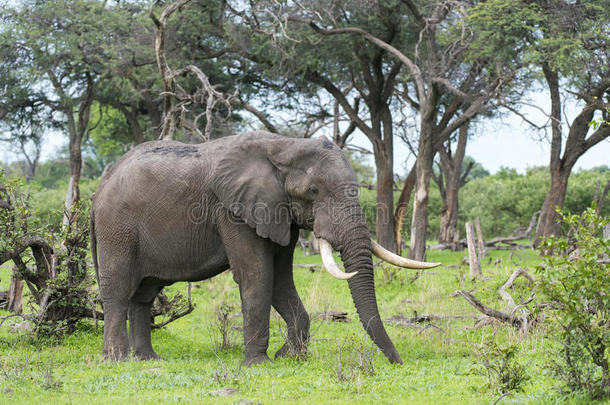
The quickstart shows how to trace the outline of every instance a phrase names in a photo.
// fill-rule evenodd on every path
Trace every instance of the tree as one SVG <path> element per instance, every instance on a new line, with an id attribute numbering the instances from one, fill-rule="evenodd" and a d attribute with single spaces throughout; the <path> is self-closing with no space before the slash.
<path id="1" fill-rule="evenodd" d="M 407 21 L 415 28 L 414 38 L 418 40 L 409 42 L 398 49 L 392 42 L 353 21 L 332 20 L 330 29 L 322 29 L 310 19 L 305 21 L 318 32 L 328 36 L 347 34 L 360 37 L 394 57 L 398 63 L 406 68 L 404 97 L 419 115 L 419 136 L 415 176 L 415 186 L 416 190 L 411 229 L 411 243 L 409 257 L 422 261 L 425 257 L 425 244 L 428 219 L 427 211 L 430 181 L 435 150 L 455 131 L 478 114 L 493 108 L 493 101 L 504 95 L 502 91 L 515 79 L 519 64 L 488 57 L 476 57 L 469 46 L 477 34 L 471 27 L 461 23 L 469 6 L 464 2 L 452 2 L 438 1 L 421 4 L 407 0 L 391 7 L 391 16 Z M 400 67 L 393 68 L 400 71 Z"/>
<path id="2" fill-rule="evenodd" d="M 551 111 L 550 115 L 551 135 L 550 170 L 551 184 L 542 206 L 540 218 L 536 231 L 535 246 L 539 244 L 542 237 L 559 234 L 557 206 L 563 207 L 568 183 L 568 179 L 578 159 L 590 149 L 610 136 L 609 112 L 610 100 L 610 61 L 608 51 L 610 44 L 610 31 L 607 22 L 610 18 L 610 2 L 582 1 L 574 3 L 556 0 L 551 0 L 540 3 L 540 36 L 532 41 L 532 47 L 536 56 L 537 66 L 542 72 L 551 100 Z M 566 116 L 562 100 L 562 90 L 565 97 L 571 97 L 579 101 L 579 113 L 572 119 Z M 590 125 L 597 111 L 602 115 L 602 121 L 597 125 Z M 568 128 L 564 131 L 563 122 Z"/>
<path id="3" fill-rule="evenodd" d="M 42 143 L 45 129 L 43 125 L 44 116 L 42 112 L 30 107 L 20 108 L 16 108 L 14 104 L 10 111 L 5 115 L 4 122 L 0 123 L 0 127 L 8 134 L 4 137 L 0 137 L 0 141 L 7 142 L 17 149 L 24 159 L 24 172 L 25 178 L 28 183 L 34 178 L 40 158 L 42 147 Z"/>
<path id="4" fill-rule="evenodd" d="M 474 162 L 471 160 L 465 168 L 463 166 L 468 135 L 468 123 L 464 123 L 458 130 L 459 133 L 454 153 L 452 152 L 450 140 L 438 150 L 440 160 L 439 165 L 440 169 L 437 175 L 433 174 L 433 177 L 438 186 L 443 203 L 440 222 L 439 243 L 445 243 L 450 244 L 456 241 L 458 236 L 457 231 L 457 226 L 459 202 L 459 190 L 465 183 Z"/>
<path id="5" fill-rule="evenodd" d="M 16 5 L 5 5 L 1 8 L 4 22 L 0 36 L 2 47 L 2 69 L 16 72 L 13 77 L 19 79 L 12 83 L 9 92 L 13 94 L 21 93 L 27 95 L 28 104 L 38 107 L 44 106 L 51 111 L 54 123 L 68 134 L 70 163 L 69 183 L 65 203 L 66 212 L 71 211 L 74 204 L 80 199 L 79 182 L 82 166 L 82 143 L 87 134 L 91 109 L 101 78 L 112 74 L 109 66 L 116 58 L 116 45 L 128 37 L 128 15 L 118 7 L 106 7 L 105 3 L 92 0 L 57 0 L 49 1 L 26 0 Z M 67 216 L 64 223 L 71 222 Z"/>

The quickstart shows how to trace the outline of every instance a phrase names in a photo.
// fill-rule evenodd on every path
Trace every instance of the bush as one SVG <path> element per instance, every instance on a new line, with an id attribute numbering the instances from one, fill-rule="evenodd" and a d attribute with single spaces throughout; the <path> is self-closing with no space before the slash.
<path id="1" fill-rule="evenodd" d="M 486 370 L 489 388 L 494 390 L 498 393 L 504 395 L 516 391 L 522 391 L 524 385 L 530 378 L 526 371 L 526 367 L 519 362 L 519 349 L 517 345 L 499 346 L 495 340 L 495 336 L 481 343 L 477 348 L 477 355 Z"/>
<path id="2" fill-rule="evenodd" d="M 610 346 L 610 273 L 607 262 L 610 251 L 610 241 L 604 240 L 601 234 L 603 228 L 609 221 L 597 216 L 594 209 L 589 208 L 581 215 L 564 215 L 559 211 L 562 218 L 562 223 L 570 229 L 568 237 L 546 239 L 541 246 L 542 252 L 549 252 L 538 270 L 540 274 L 539 287 L 549 302 L 553 317 L 551 321 L 557 332 L 549 336 L 558 343 L 558 352 L 552 368 L 569 391 L 584 391 L 594 399 L 610 398 L 610 372 L 609 368 Z"/>

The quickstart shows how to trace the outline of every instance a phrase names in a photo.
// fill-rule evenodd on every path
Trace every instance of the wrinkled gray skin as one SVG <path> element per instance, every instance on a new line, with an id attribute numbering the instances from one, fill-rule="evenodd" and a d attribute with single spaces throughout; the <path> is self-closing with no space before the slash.
<path id="1" fill-rule="evenodd" d="M 245 365 L 267 361 L 270 309 L 272 305 L 287 323 L 287 342 L 275 355 L 280 356 L 303 353 L 309 336 L 309 317 L 294 286 L 292 260 L 300 228 L 313 229 L 316 236 L 326 239 L 341 255 L 347 272 L 359 272 L 348 283 L 361 321 L 367 332 L 392 363 L 403 362 L 383 327 L 378 310 L 375 296 L 370 236 L 358 202 L 356 176 L 339 148 L 326 139 L 292 139 L 259 131 L 225 138 L 199 145 L 187 145 L 173 141 L 156 141 L 143 144 L 128 152 L 103 178 L 94 198 L 92 209 L 92 246 L 105 317 L 103 355 L 110 359 L 123 359 L 131 349 L 141 359 L 158 358 L 151 344 L 151 305 L 156 295 L 162 288 L 175 282 L 205 280 L 231 268 L 240 291 L 244 321 Z M 125 327 L 129 318 L 129 335 Z"/>

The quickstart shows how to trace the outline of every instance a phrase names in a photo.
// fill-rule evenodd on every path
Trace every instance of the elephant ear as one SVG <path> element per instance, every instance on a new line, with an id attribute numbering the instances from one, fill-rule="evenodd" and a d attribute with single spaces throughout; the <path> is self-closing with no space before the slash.
<path id="1" fill-rule="evenodd" d="M 270 239 L 274 242 L 286 247 L 290 240 L 290 228 L 291 220 L 288 197 L 284 190 L 278 170 L 267 157 L 265 151 L 255 147 L 250 141 L 231 149 L 220 161 L 216 168 L 213 189 L 223 206 L 254 229 L 259 236 Z"/>

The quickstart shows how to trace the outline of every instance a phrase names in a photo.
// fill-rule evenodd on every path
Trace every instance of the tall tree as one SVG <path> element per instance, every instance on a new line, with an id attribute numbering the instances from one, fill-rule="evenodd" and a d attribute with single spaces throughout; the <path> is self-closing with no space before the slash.
<path id="1" fill-rule="evenodd" d="M 333 19 L 329 24 L 330 28 L 324 29 L 314 22 L 314 17 L 321 18 L 319 13 L 308 20 L 310 26 L 326 36 L 341 35 L 350 35 L 362 38 L 395 58 L 397 62 L 406 68 L 404 79 L 408 85 L 407 98 L 419 117 L 418 130 L 419 134 L 415 178 L 415 197 L 411 230 L 411 242 L 409 257 L 419 260 L 425 259 L 425 243 L 428 220 L 428 208 L 429 185 L 432 174 L 433 159 L 438 145 L 443 143 L 456 130 L 477 115 L 494 107 L 493 101 L 498 99 L 503 95 L 502 91 L 514 80 L 519 64 L 503 61 L 489 57 L 477 57 L 468 46 L 478 34 L 463 21 L 470 4 L 466 2 L 437 0 L 432 2 L 417 2 L 406 0 L 397 5 L 391 4 L 391 16 L 400 20 L 402 25 L 407 24 L 414 27 L 416 40 L 397 46 L 371 30 L 368 26 L 358 25 L 358 21 Z"/>
<path id="2" fill-rule="evenodd" d="M 12 70 L 19 79 L 8 91 L 12 93 L 27 93 L 30 105 L 45 105 L 53 114 L 53 121 L 67 133 L 69 141 L 70 171 L 65 203 L 67 213 L 80 198 L 79 183 L 82 166 L 82 143 L 88 129 L 91 108 L 101 77 L 109 74 L 108 64 L 115 60 L 114 46 L 128 36 L 127 14 L 117 7 L 106 7 L 105 2 L 90 0 L 56 0 L 48 1 L 27 0 L 14 4 L 2 6 L 3 23 L 0 35 L 1 49 L 9 58 L 2 57 L 2 70 Z"/>
<path id="3" fill-rule="evenodd" d="M 534 244 L 538 245 L 541 237 L 556 234 L 558 230 L 556 207 L 563 206 L 569 177 L 578 159 L 593 147 L 609 137 L 608 110 L 610 103 L 610 65 L 608 49 L 610 49 L 610 1 L 585 1 L 546 0 L 542 1 L 520 0 L 494 0 L 481 3 L 473 19 L 482 34 L 475 47 L 482 55 L 503 55 L 506 51 L 508 42 L 514 41 L 515 33 L 520 33 L 518 50 L 525 56 L 524 70 L 538 75 L 543 86 L 547 88 L 551 106 L 548 124 L 541 127 L 531 121 L 518 108 L 509 108 L 524 118 L 527 122 L 544 131 L 550 126 L 550 167 L 551 184 L 542 206 Z M 566 99 L 576 103 L 577 112 L 575 116 L 566 115 Z M 599 126 L 589 125 L 597 113 L 602 118 Z M 502 16 L 501 25 L 497 20 L 497 16 Z"/>
<path id="4" fill-rule="evenodd" d="M 536 233 L 535 247 L 539 244 L 542 237 L 556 235 L 559 231 L 558 216 L 556 206 L 563 207 L 569 177 L 578 159 L 594 146 L 610 137 L 609 111 L 610 103 L 610 28 L 608 24 L 610 17 L 610 1 L 588 1 L 570 2 L 558 0 L 548 0 L 539 3 L 540 15 L 539 35 L 532 43 L 538 66 L 542 73 L 551 100 L 551 135 L 550 168 L 551 184 L 542 206 Z M 566 115 L 563 99 L 571 98 L 579 103 L 577 115 L 572 118 Z M 599 125 L 590 125 L 597 112 L 602 118 Z"/>

